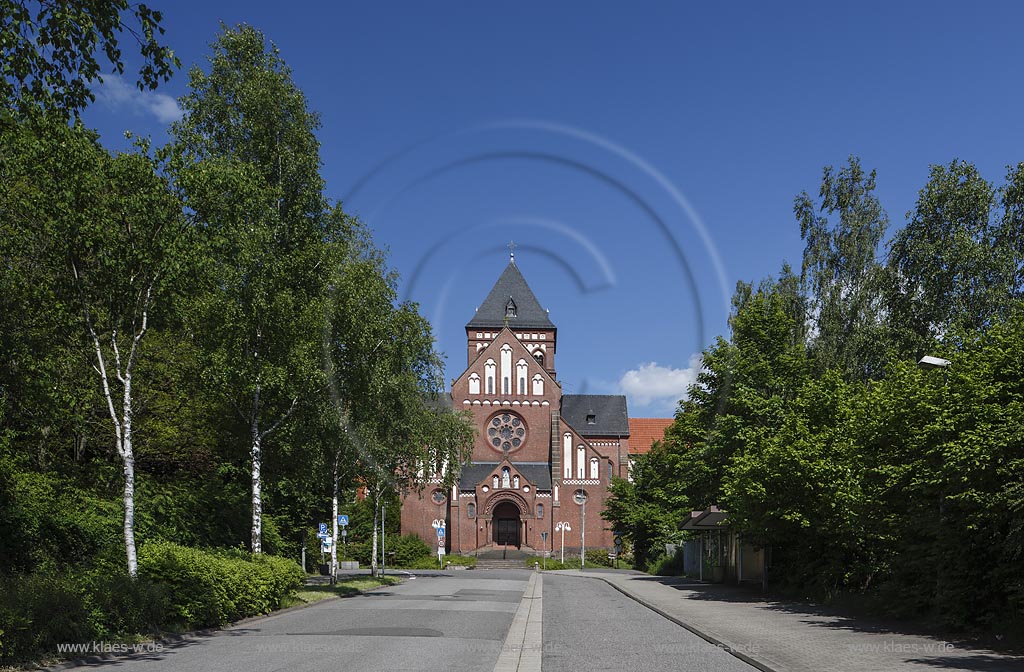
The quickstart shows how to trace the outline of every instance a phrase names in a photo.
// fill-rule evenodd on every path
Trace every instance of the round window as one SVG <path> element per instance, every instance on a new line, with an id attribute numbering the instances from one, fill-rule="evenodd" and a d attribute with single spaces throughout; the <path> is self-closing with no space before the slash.
<path id="1" fill-rule="evenodd" d="M 487 431 L 487 438 L 491 446 L 506 452 L 515 450 L 522 446 L 526 439 L 526 433 L 525 424 L 521 418 L 513 413 L 505 412 L 495 416 L 490 420 Z"/>
<path id="2" fill-rule="evenodd" d="M 445 502 L 445 495 L 439 488 L 433 491 L 431 497 L 432 501 L 437 504 L 441 504 Z"/>

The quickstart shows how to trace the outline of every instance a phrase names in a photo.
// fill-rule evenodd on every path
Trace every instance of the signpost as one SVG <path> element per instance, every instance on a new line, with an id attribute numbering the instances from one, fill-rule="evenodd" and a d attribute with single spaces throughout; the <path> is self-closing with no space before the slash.
<path id="1" fill-rule="evenodd" d="M 546 571 L 546 559 L 547 555 L 546 544 L 546 540 L 548 536 L 548 532 L 542 530 L 541 534 L 542 542 L 542 559 L 543 567 Z"/>
<path id="2" fill-rule="evenodd" d="M 343 560 L 346 556 L 347 550 L 347 531 L 346 529 L 349 523 L 349 519 L 348 515 L 345 515 L 337 515 L 336 521 L 338 526 L 341 526 L 341 534 L 343 545 L 343 555 L 342 553 Z"/>
<path id="3" fill-rule="evenodd" d="M 445 519 L 435 519 L 432 523 L 432 527 L 435 528 L 437 536 L 437 553 L 439 562 L 439 566 L 443 569 L 443 558 L 445 554 L 445 542 L 446 538 Z"/>

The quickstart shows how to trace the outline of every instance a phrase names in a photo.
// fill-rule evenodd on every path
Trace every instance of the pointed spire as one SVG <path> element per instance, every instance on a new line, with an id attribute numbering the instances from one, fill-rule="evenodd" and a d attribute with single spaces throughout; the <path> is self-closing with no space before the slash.
<path id="1" fill-rule="evenodd" d="M 499 328 L 506 325 L 518 328 L 533 328 L 550 329 L 554 328 L 547 311 L 541 306 L 526 282 L 514 261 L 514 243 L 509 242 L 510 258 L 509 263 L 469 323 L 466 327 Z"/>
<path id="2" fill-rule="evenodd" d="M 514 243 L 514 241 L 510 241 L 509 245 L 508 246 L 510 250 L 510 263 L 513 264 L 515 263 L 514 250 L 516 246 Z"/>

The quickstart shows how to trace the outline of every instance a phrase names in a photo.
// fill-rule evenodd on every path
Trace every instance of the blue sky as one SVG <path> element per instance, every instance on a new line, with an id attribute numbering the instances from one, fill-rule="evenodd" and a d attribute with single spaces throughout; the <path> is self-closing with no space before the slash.
<path id="1" fill-rule="evenodd" d="M 324 125 L 320 135 L 328 194 L 367 222 L 402 278 L 401 290 L 432 320 L 440 349 L 448 354 L 447 378 L 457 377 L 465 364 L 464 326 L 508 261 L 508 240 L 515 240 L 517 263 L 559 330 L 558 376 L 567 392 L 627 393 L 632 416 L 669 416 L 698 365 L 697 354 L 727 328 L 728 298 L 737 280 L 756 280 L 777 272 L 784 259 L 799 268 L 802 248 L 792 200 L 802 189 L 816 195 L 823 165 L 841 165 L 851 153 L 878 172 L 878 193 L 895 229 L 903 224 L 931 165 L 959 158 L 975 163 L 988 179 L 1001 184 L 1007 164 L 1024 160 L 1024 97 L 1019 74 L 1024 58 L 1024 6 L 1019 3 L 866 2 L 850 3 L 524 3 L 499 7 L 489 3 L 332 3 L 311 12 L 275 3 L 152 1 L 165 14 L 166 40 L 183 60 L 183 70 L 156 94 L 141 95 L 111 77 L 85 117 L 111 148 L 124 148 L 127 128 L 161 142 L 193 63 L 203 65 L 220 23 L 255 25 L 276 44 Z"/>

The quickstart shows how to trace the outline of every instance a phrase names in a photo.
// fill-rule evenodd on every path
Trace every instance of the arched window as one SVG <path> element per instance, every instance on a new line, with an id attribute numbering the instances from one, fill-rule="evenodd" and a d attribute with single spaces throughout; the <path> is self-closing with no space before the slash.
<path id="1" fill-rule="evenodd" d="M 501 347 L 500 354 L 502 389 L 502 393 L 507 395 L 511 393 L 511 382 L 513 374 L 512 367 L 512 349 L 507 343 Z"/>
<path id="2" fill-rule="evenodd" d="M 495 490 L 496 489 L 498 488 L 499 480 L 497 475 L 492 476 L 492 486 Z"/>
<path id="3" fill-rule="evenodd" d="M 469 394 L 474 395 L 480 394 L 480 376 L 474 372 L 469 377 Z"/>
<path id="4" fill-rule="evenodd" d="M 599 479 L 599 461 L 597 457 L 592 457 L 590 461 L 590 479 L 594 480 Z"/>
<path id="5" fill-rule="evenodd" d="M 572 476 L 572 448 L 571 444 L 572 436 L 570 433 L 565 433 L 563 437 L 563 479 L 570 479 Z"/>
<path id="6" fill-rule="evenodd" d="M 532 391 L 533 395 L 542 396 L 544 393 L 544 384 L 542 376 L 540 374 L 536 374 L 533 378 L 532 383 Z"/>
<path id="7" fill-rule="evenodd" d="M 516 373 L 518 384 L 516 392 L 518 394 L 524 395 L 528 393 L 526 381 L 528 373 L 528 366 L 525 359 L 519 359 L 516 364 Z"/>
<path id="8" fill-rule="evenodd" d="M 582 479 L 586 478 L 585 455 L 585 449 L 583 445 L 579 445 L 577 448 L 577 478 Z"/>
<path id="9" fill-rule="evenodd" d="M 544 367 L 544 353 L 539 349 L 534 350 L 532 354 L 537 363 L 542 367 Z"/>
<path id="10" fill-rule="evenodd" d="M 544 507 L 542 503 L 538 503 L 536 506 L 536 515 L 538 519 L 542 519 L 544 515 Z"/>
<path id="11" fill-rule="evenodd" d="M 495 361 L 492 359 L 488 359 L 485 363 L 485 374 L 487 394 L 494 394 L 495 385 L 496 365 Z"/>
<path id="12" fill-rule="evenodd" d="M 467 515 L 469 519 L 474 519 L 476 515 L 476 508 L 474 503 L 469 503 L 467 506 Z"/>
<path id="13" fill-rule="evenodd" d="M 519 489 L 520 485 L 520 479 L 519 475 L 515 475 L 513 478 L 513 488 L 515 489 Z"/>

